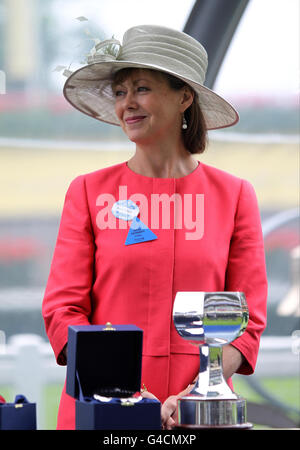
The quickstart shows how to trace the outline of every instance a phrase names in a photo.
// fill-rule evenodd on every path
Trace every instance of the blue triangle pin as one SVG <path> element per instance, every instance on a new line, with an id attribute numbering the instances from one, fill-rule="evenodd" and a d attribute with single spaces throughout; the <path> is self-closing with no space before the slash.
<path id="1" fill-rule="evenodd" d="M 142 242 L 151 241 L 157 239 L 157 237 L 138 217 L 134 217 L 134 218 L 130 227 L 125 244 L 126 245 L 130 245 Z"/>

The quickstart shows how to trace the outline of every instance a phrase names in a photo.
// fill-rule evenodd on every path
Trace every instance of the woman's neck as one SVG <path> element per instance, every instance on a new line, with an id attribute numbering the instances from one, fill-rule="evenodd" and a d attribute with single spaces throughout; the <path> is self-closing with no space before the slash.
<path id="1" fill-rule="evenodd" d="M 183 146 L 172 147 L 164 145 L 148 146 L 150 147 L 136 145 L 136 151 L 133 157 L 128 161 L 128 165 L 131 170 L 139 174 L 150 177 L 161 178 L 179 178 L 187 175 L 197 168 L 198 162 L 194 158 L 191 153 L 186 150 Z"/>

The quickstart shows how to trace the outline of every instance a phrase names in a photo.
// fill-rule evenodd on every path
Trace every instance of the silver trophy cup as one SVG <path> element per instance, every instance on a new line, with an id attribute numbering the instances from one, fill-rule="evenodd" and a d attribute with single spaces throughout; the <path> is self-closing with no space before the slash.
<path id="1" fill-rule="evenodd" d="M 244 294 L 240 292 L 177 292 L 173 309 L 173 317 L 175 328 L 181 337 L 199 346 L 200 356 L 200 369 L 198 379 L 191 393 L 178 400 L 176 427 L 199 428 L 251 428 L 253 424 L 247 423 L 246 412 L 246 401 L 231 390 L 224 378 L 222 367 L 222 346 L 232 342 L 243 333 L 247 326 L 249 317 L 247 305 Z"/>

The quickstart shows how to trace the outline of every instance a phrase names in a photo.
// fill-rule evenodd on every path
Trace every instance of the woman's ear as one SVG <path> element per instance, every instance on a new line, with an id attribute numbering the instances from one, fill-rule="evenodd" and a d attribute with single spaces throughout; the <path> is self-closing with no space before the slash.
<path id="1" fill-rule="evenodd" d="M 181 106 L 182 110 L 181 112 L 183 112 L 192 104 L 194 97 L 194 92 L 187 86 L 185 86 L 182 90 Z"/>

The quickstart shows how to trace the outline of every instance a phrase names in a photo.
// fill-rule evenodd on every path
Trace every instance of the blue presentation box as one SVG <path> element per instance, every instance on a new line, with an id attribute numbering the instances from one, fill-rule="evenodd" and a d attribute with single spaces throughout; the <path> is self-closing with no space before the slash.
<path id="1" fill-rule="evenodd" d="M 29 403 L 25 397 L 21 395 L 17 395 L 14 403 L 0 403 L 0 430 L 36 430 L 36 403 Z"/>
<path id="2" fill-rule="evenodd" d="M 160 402 L 150 399 L 138 399 L 141 384 L 142 348 L 143 331 L 134 325 L 107 325 L 69 326 L 68 333 L 67 375 L 66 392 L 76 399 L 76 430 L 147 430 L 161 429 Z"/>

